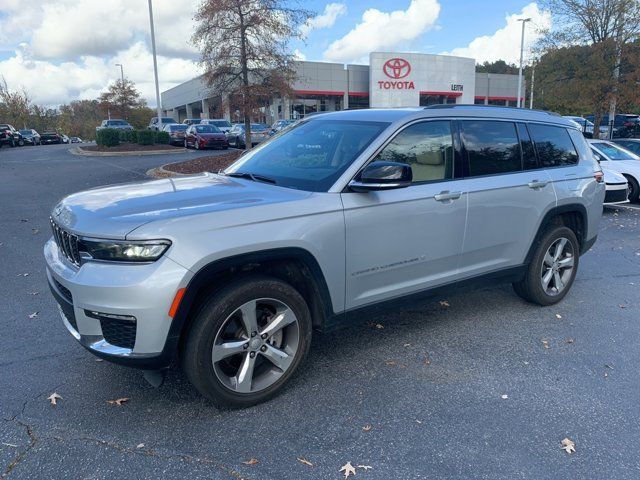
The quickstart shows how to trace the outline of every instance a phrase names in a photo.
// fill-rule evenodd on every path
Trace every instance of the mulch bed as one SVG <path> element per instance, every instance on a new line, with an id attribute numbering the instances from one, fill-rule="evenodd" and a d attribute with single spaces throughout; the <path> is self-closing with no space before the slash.
<path id="1" fill-rule="evenodd" d="M 99 145 L 84 146 L 79 148 L 86 151 L 101 152 L 143 152 L 148 151 L 171 150 L 177 149 L 173 146 L 164 144 L 144 145 L 129 143 L 123 143 L 113 147 L 107 147 Z"/>
<path id="2" fill-rule="evenodd" d="M 170 164 L 163 167 L 166 170 L 177 173 L 186 174 L 193 174 L 205 172 L 211 172 L 216 173 L 225 168 L 235 161 L 243 152 L 241 151 L 235 151 L 224 154 L 200 157 L 195 159 L 185 161 L 177 163 Z"/>

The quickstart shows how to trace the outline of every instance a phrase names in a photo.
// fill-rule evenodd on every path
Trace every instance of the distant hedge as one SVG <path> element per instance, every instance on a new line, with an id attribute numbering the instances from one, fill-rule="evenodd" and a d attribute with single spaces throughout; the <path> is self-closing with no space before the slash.
<path id="1" fill-rule="evenodd" d="M 147 130 L 127 130 L 107 128 L 96 131 L 96 144 L 108 147 L 118 146 L 121 143 L 136 143 L 140 145 L 170 144 L 170 136 L 168 132 Z"/>

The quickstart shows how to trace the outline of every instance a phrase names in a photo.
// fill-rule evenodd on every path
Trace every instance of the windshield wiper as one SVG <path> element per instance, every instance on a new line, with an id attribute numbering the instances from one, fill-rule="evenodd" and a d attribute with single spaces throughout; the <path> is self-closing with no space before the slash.
<path id="1" fill-rule="evenodd" d="M 246 172 L 232 172 L 230 173 L 225 173 L 226 176 L 234 177 L 239 178 L 243 178 L 258 182 L 273 184 L 275 185 L 276 181 L 273 179 L 265 176 L 259 175 L 254 174 Z"/>

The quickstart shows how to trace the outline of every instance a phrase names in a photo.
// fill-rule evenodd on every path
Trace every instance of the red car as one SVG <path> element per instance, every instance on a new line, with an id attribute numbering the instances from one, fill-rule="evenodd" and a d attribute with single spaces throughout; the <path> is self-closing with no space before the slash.
<path id="1" fill-rule="evenodd" d="M 217 148 L 227 149 L 229 145 L 225 134 L 214 125 L 191 125 L 187 130 L 185 135 L 184 144 L 185 148 L 192 147 L 196 149 Z"/>

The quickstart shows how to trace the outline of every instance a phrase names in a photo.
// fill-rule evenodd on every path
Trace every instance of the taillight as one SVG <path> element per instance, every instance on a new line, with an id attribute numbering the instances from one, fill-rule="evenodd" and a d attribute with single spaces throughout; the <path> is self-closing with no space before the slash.
<path id="1" fill-rule="evenodd" d="M 595 179 L 597 183 L 603 183 L 604 181 L 604 175 L 602 171 L 597 171 L 595 172 L 594 173 L 594 179 Z"/>

